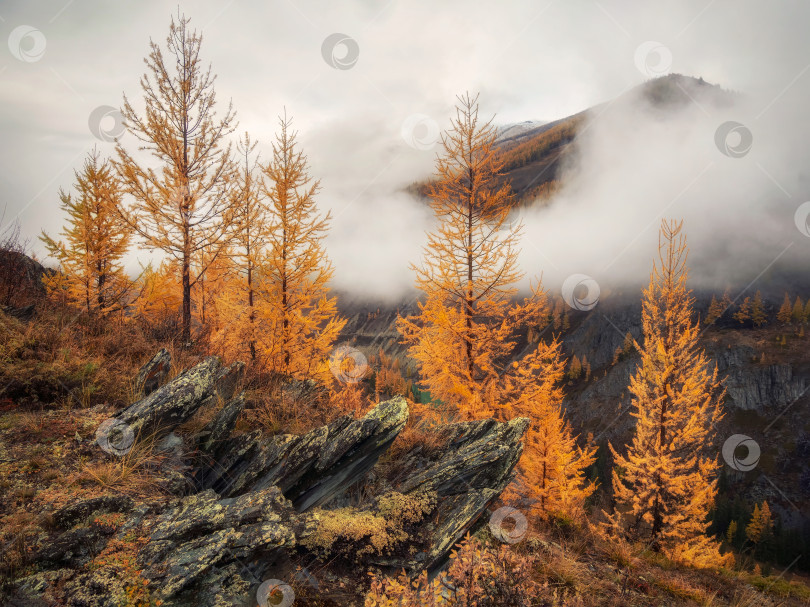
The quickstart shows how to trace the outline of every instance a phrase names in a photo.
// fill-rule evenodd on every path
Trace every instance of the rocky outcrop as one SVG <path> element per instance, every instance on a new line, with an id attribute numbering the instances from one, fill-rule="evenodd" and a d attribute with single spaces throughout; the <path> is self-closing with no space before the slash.
<path id="1" fill-rule="evenodd" d="M 426 556 L 421 565 L 431 571 L 441 565 L 454 545 L 477 524 L 485 511 L 513 479 L 513 471 L 524 448 L 521 440 L 531 421 L 526 418 L 518 418 L 506 423 L 487 420 L 455 424 L 446 429 L 448 439 L 441 457 L 431 465 L 422 467 L 413 459 L 414 473 L 397 486 L 397 490 L 406 494 L 421 492 L 435 493 L 439 500 L 437 507 L 439 525 L 432 531 Z M 410 562 L 410 568 L 416 568 L 420 563 Z"/>
<path id="2" fill-rule="evenodd" d="M 305 535 L 303 522 L 297 521 L 293 507 L 276 486 L 237 498 L 221 499 L 211 490 L 184 499 L 166 510 L 150 525 L 149 543 L 138 554 L 138 564 L 144 567 L 144 577 L 159 587 L 162 597 L 173 597 L 189 586 L 193 586 L 218 565 L 240 560 L 248 561 L 281 549 L 294 547 L 298 537 Z"/>
<path id="3" fill-rule="evenodd" d="M 143 432 L 156 432 L 160 434 L 166 434 L 180 424 L 188 420 L 213 393 L 221 364 L 217 357 L 209 357 L 190 369 L 184 372 L 159 389 L 121 411 L 113 418 L 118 422 L 116 430 L 122 433 L 126 427 L 136 435 Z M 110 437 L 112 443 L 115 437 Z"/>
<path id="4" fill-rule="evenodd" d="M 757 364 L 757 353 L 750 347 L 742 346 L 720 351 L 716 357 L 719 376 L 724 377 L 728 396 L 733 406 L 740 409 L 761 411 L 769 407 L 781 408 L 790 404 L 804 394 L 807 389 L 805 377 L 795 375 L 791 364 Z"/>
<path id="5" fill-rule="evenodd" d="M 522 418 L 503 423 L 489 420 L 443 425 L 429 451 L 416 444 L 396 460 L 397 474 L 385 477 L 391 463 L 374 468 L 407 423 L 409 412 L 406 399 L 398 397 L 382 402 L 358 419 L 347 415 L 304 434 L 263 437 L 258 430 L 232 437 L 235 422 L 245 406 L 244 394 L 234 395 L 241 366 L 221 369 L 218 359 L 209 358 L 119 413 L 116 419 L 134 429 L 159 428 L 168 433 L 216 396 L 229 399 L 206 426 L 190 439 L 171 441 L 175 449 L 194 448 L 187 456 L 200 464 L 193 470 L 194 494 L 137 505 L 129 496 L 102 496 L 65 507 L 53 514 L 54 531 L 38 548 L 39 573 L 22 581 L 17 589 L 26 596 L 57 579 L 64 585 L 68 605 L 87 607 L 107 605 L 125 590 L 119 580 L 87 566 L 114 539 L 141 538 L 136 562 L 153 595 L 168 605 L 236 605 L 255 600 L 258 580 L 284 579 L 295 570 L 291 563 L 318 559 L 322 568 L 346 561 L 347 545 L 342 541 L 310 541 L 326 527 L 335 529 L 334 521 L 387 520 L 392 502 L 421 503 L 420 518 L 385 551 L 367 551 L 353 561 L 355 567 L 377 566 L 390 572 L 434 570 L 442 565 L 459 539 L 486 522 L 485 513 L 513 477 L 529 420 Z M 366 496 L 361 503 L 346 507 L 348 490 L 363 480 Z M 98 516 L 118 512 L 117 525 L 99 522 Z"/>
<path id="6" fill-rule="evenodd" d="M 362 418 L 354 420 L 349 416 L 341 417 L 328 426 L 318 428 L 300 436 L 280 435 L 264 440 L 257 433 L 246 435 L 220 458 L 212 460 L 195 475 L 202 489 L 211 488 L 225 496 L 234 496 L 275 485 L 279 487 L 300 512 L 322 504 L 363 476 L 391 444 L 407 421 L 408 409 L 404 399 L 400 397 L 380 404 Z"/>
<path id="7" fill-rule="evenodd" d="M 135 391 L 145 396 L 147 396 L 156 390 L 165 380 L 171 368 L 171 355 L 167 349 L 161 348 L 155 356 L 142 366 L 137 375 L 135 381 Z"/>

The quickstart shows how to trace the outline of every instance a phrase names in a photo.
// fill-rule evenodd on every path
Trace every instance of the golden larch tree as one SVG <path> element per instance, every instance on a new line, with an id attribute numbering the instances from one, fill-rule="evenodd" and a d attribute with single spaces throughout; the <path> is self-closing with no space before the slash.
<path id="1" fill-rule="evenodd" d="M 235 270 L 230 257 L 230 248 L 223 249 L 218 246 L 201 248 L 193 257 L 190 269 L 192 274 L 197 278 L 192 290 L 192 316 L 199 324 L 199 330 L 215 338 L 222 328 L 223 322 L 220 308 L 217 303 L 220 294 L 230 289 Z"/>
<path id="2" fill-rule="evenodd" d="M 556 339 L 549 343 L 541 341 L 536 349 L 519 362 L 513 363 L 514 372 L 509 378 L 510 397 L 515 405 L 508 410 L 513 414 L 529 417 L 531 423 L 524 438 L 524 455 L 519 462 L 517 483 L 509 488 L 505 495 L 507 501 L 514 494 L 526 501 L 533 514 L 545 519 L 556 516 L 581 518 L 585 501 L 596 489 L 596 485 L 585 478 L 585 471 L 596 459 L 596 447 L 592 445 L 580 448 L 564 415 L 562 382 L 565 374 L 565 363 L 561 355 L 561 343 Z"/>
<path id="3" fill-rule="evenodd" d="M 755 327 L 759 327 L 767 323 L 767 316 L 762 297 L 761 292 L 757 291 L 754 298 L 751 309 L 751 319 Z"/>
<path id="4" fill-rule="evenodd" d="M 777 315 L 777 320 L 784 324 L 788 324 L 791 322 L 793 309 L 791 305 L 790 298 L 789 294 L 786 292 L 782 305 Z"/>
<path id="5" fill-rule="evenodd" d="M 180 287 L 180 264 L 174 260 L 168 259 L 158 264 L 150 263 L 143 268 L 140 275 L 136 281 L 137 292 L 134 304 L 135 317 L 141 322 L 153 333 L 162 338 L 170 339 L 174 337 L 171 333 L 179 327 L 180 312 L 182 301 L 182 291 Z"/>
<path id="6" fill-rule="evenodd" d="M 102 158 L 95 148 L 85 159 L 81 172 L 75 171 L 75 193 L 59 191 L 60 206 L 68 216 L 68 222 L 62 233 L 64 240 L 55 240 L 43 232 L 41 238 L 51 256 L 60 262 L 60 271 L 43 279 L 51 295 L 58 295 L 70 304 L 82 307 L 89 315 L 102 315 L 124 308 L 131 284 L 124 270 L 123 259 L 130 245 L 131 231 L 118 213 L 121 202 L 120 186 L 110 162 Z"/>
<path id="7" fill-rule="evenodd" d="M 717 321 L 721 317 L 725 310 L 722 305 L 717 299 L 715 295 L 713 295 L 705 320 L 706 325 L 710 325 Z"/>
<path id="8" fill-rule="evenodd" d="M 414 266 L 417 287 L 425 293 L 416 316 L 398 318 L 397 326 L 432 396 L 452 408 L 463 419 L 494 417 L 504 420 L 522 414 L 532 419 L 520 465 L 521 483 L 517 490 L 541 515 L 570 507 L 570 503 L 579 502 L 593 490 L 583 486 L 583 469 L 592 462 L 592 450 L 579 451 L 563 419 L 561 407 L 562 395 L 557 385 L 563 378 L 565 366 L 557 341 L 550 345 L 542 341 L 520 358 L 516 346 L 531 326 L 549 321 L 548 297 L 539 284 L 521 301 L 515 301 L 517 281 L 523 276 L 517 265 L 518 241 L 522 226 L 507 224 L 513 203 L 508 183 L 501 178 L 502 165 L 495 146 L 496 132 L 491 121 L 479 120 L 477 97 L 461 96 L 450 130 L 442 136 L 443 152 L 437 160 L 437 175 L 430 187 L 431 206 L 440 225 L 428 235 L 422 266 Z"/>
<path id="9" fill-rule="evenodd" d="M 217 307 L 222 317 L 221 339 L 225 350 L 231 357 L 247 356 L 250 361 L 257 361 L 257 350 L 258 332 L 256 312 L 258 302 L 256 289 L 257 271 L 269 241 L 269 218 L 265 200 L 260 191 L 260 180 L 256 177 L 257 159 L 253 154 L 257 144 L 246 132 L 237 145 L 241 165 L 238 178 L 238 187 L 233 188 L 233 237 L 230 258 L 235 273 L 228 286 L 218 294 Z"/>
<path id="10" fill-rule="evenodd" d="M 147 247 L 158 250 L 179 262 L 182 293 L 182 342 L 189 342 L 192 313 L 192 289 L 209 264 L 218 259 L 227 244 L 231 220 L 229 191 L 234 165 L 226 138 L 235 128 L 235 116 L 230 103 L 222 119 L 216 117 L 214 81 L 210 66 L 205 67 L 200 57 L 202 36 L 189 29 L 189 19 L 181 15 L 176 23 L 172 18 L 165 57 L 159 45 L 150 41 L 150 52 L 145 61 L 149 70 L 141 79 L 146 112 L 138 113 L 125 96 L 122 112 L 127 130 L 139 143 L 137 150 L 148 152 L 156 166 L 148 166 L 118 143 L 116 165 L 126 191 L 134 203 L 124 212 L 127 221 L 143 239 Z M 207 262 L 192 270 L 194 258 L 205 249 Z"/>
<path id="11" fill-rule="evenodd" d="M 773 522 L 770 508 L 766 500 L 760 505 L 756 504 L 750 521 L 745 529 L 746 537 L 755 545 L 760 543 L 769 537 L 772 532 Z"/>
<path id="12" fill-rule="evenodd" d="M 801 323 L 804 322 L 804 303 L 801 298 L 801 297 L 797 295 L 792 309 L 791 316 L 791 320 L 797 323 Z"/>
<path id="13" fill-rule="evenodd" d="M 545 297 L 541 297 L 539 289 L 521 305 L 511 303 L 517 291 L 515 284 L 522 276 L 517 264 L 517 243 L 522 226 L 508 224 L 512 201 L 509 185 L 500 178 L 502 166 L 495 147 L 496 131 L 491 119 L 485 122 L 479 118 L 477 97 L 461 96 L 450 130 L 442 134 L 443 153 L 437 158 L 436 175 L 429 188 L 432 209 L 440 225 L 428 235 L 422 266 L 411 265 L 416 274 L 416 285 L 426 295 L 416 316 L 398 319 L 398 328 L 409 348 L 409 355 L 417 361 L 422 377 L 432 396 L 454 407 L 465 417 L 472 419 L 494 416 L 502 403 L 503 377 L 516 343 L 519 330 L 547 314 Z"/>
<path id="14" fill-rule="evenodd" d="M 636 425 L 633 438 L 625 456 L 609 446 L 614 457 L 613 489 L 616 506 L 613 520 L 616 525 L 626 526 L 639 537 L 649 539 L 652 546 L 680 559 L 696 562 L 718 556 L 716 547 L 706 535 L 708 514 L 715 500 L 719 465 L 712 444 L 716 424 L 722 417 L 721 407 L 724 391 L 704 352 L 698 348 L 699 328 L 692 318 L 694 300 L 686 286 L 688 252 L 681 222 L 664 220 L 659 237 L 659 263 L 654 263 L 649 285 L 643 292 L 642 315 L 644 342 L 640 348 L 641 360 L 629 386 Z"/>
<path id="15" fill-rule="evenodd" d="M 267 198 L 269 229 L 267 250 L 258 269 L 257 292 L 258 298 L 257 317 L 261 326 L 262 358 L 268 368 L 283 374 L 299 378 L 315 377 L 324 379 L 329 377 L 328 356 L 346 321 L 338 316 L 336 296 L 330 297 L 328 283 L 334 271 L 323 246 L 331 217 L 330 213 L 320 214 L 315 199 L 320 184 L 310 176 L 306 157 L 297 145 L 295 132 L 290 130 L 291 121 L 285 115 L 279 118 L 280 129 L 273 144 L 272 158 L 262 166 L 262 192 Z"/>
<path id="16" fill-rule="evenodd" d="M 750 297 L 746 297 L 740 305 L 737 312 L 733 316 L 734 319 L 743 324 L 749 320 L 751 320 L 752 303 Z"/>

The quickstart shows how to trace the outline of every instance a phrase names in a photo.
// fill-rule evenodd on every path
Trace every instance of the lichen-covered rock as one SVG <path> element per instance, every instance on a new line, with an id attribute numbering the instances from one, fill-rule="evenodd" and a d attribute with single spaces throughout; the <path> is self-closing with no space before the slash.
<path id="1" fill-rule="evenodd" d="M 462 536 L 482 523 L 484 513 L 512 478 L 529 420 L 519 419 L 501 423 L 489 420 L 453 424 L 438 429 L 446 444 L 424 452 L 417 446 L 396 465 L 404 472 L 393 478 L 384 477 L 388 464 L 371 470 L 405 426 L 410 411 L 402 396 L 380 403 L 358 420 L 348 414 L 302 435 L 279 435 L 265 439 L 258 430 L 231 437 L 235 422 L 244 407 L 244 395 L 231 398 L 198 435 L 181 441 L 172 435 L 162 443 L 160 472 L 169 461 L 176 461 L 177 494 L 194 492 L 182 498 L 163 497 L 139 504 L 127 496 L 103 496 L 70 505 L 52 515 L 57 532 L 38 545 L 37 564 L 43 571 L 68 571 L 58 579 L 65 604 L 75 607 L 105 607 L 119 604 L 133 582 L 116 580 L 115 567 L 87 568 L 96 554 L 131 550 L 140 579 L 146 580 L 152 597 L 168 605 L 240 605 L 255 601 L 258 579 L 294 579 L 296 563 L 314 558 L 330 563 L 351 553 L 355 544 L 363 548 L 361 562 L 398 571 L 436 570 Z M 228 394 L 237 383 L 242 365 L 222 370 L 218 359 L 210 357 L 120 413 L 117 418 L 136 431 L 159 428 L 164 435 L 194 414 L 203 404 Z M 22 579 L 16 589 L 20 596 L 38 598 L 52 575 Z M 356 496 L 347 490 L 358 480 L 373 478 L 371 493 L 360 504 L 337 508 Z M 195 468 L 186 487 L 181 474 L 189 459 L 204 462 Z M 95 521 L 97 514 L 124 513 L 112 524 Z M 326 571 L 321 580 L 335 579 L 338 587 L 341 579 Z"/>
<path id="2" fill-rule="evenodd" d="M 168 375 L 171 367 L 171 354 L 167 349 L 162 348 L 155 354 L 156 355 L 141 367 L 135 379 L 135 390 L 145 396 L 147 396 L 153 392 L 161 385 Z"/>
<path id="3" fill-rule="evenodd" d="M 234 446 L 242 455 L 236 458 L 219 459 L 214 466 L 198 471 L 197 477 L 202 479 L 203 487 L 212 488 L 223 495 L 232 496 L 277 485 L 300 512 L 324 503 L 356 481 L 371 468 L 390 445 L 407 422 L 408 408 L 404 398 L 397 397 L 379 404 L 362 418 L 356 420 L 347 416 L 300 436 L 281 435 L 263 441 L 257 436 L 248 442 L 244 441 Z"/>
<path id="4" fill-rule="evenodd" d="M 215 455 L 228 439 L 234 427 L 238 417 L 243 411 L 245 404 L 244 392 L 231 400 L 221 409 L 213 420 L 203 428 L 199 435 L 200 445 L 200 449 L 205 452 Z"/>
<path id="5" fill-rule="evenodd" d="M 50 567 L 77 567 L 84 564 L 93 556 L 99 553 L 107 543 L 107 536 L 111 535 L 113 530 L 94 525 L 70 530 L 47 542 L 41 547 L 36 556 L 36 560 L 43 566 Z"/>
<path id="6" fill-rule="evenodd" d="M 512 472 L 520 457 L 523 447 L 521 439 L 531 421 L 527 418 L 517 418 L 508 422 L 498 423 L 491 419 L 454 425 L 449 428 L 450 439 L 439 460 L 425 469 L 406 478 L 398 488 L 403 494 L 418 490 L 436 492 L 440 497 L 465 493 L 478 489 L 491 489 L 501 492 L 511 479 Z"/>
<path id="7" fill-rule="evenodd" d="M 125 584 L 112 570 L 101 569 L 90 573 L 81 573 L 67 582 L 64 589 L 67 607 L 119 607 L 125 594 Z"/>
<path id="8" fill-rule="evenodd" d="M 132 510 L 134 506 L 134 501 L 131 497 L 119 495 L 112 496 L 103 496 L 81 501 L 62 508 L 53 514 L 53 521 L 56 526 L 63 529 L 69 529 L 93 514 L 101 513 L 128 512 Z"/>
<path id="9" fill-rule="evenodd" d="M 160 434 L 166 434 L 191 417 L 208 396 L 212 395 L 221 363 L 217 357 L 208 357 L 197 365 L 189 369 L 149 395 L 124 409 L 115 416 L 116 420 L 126 425 L 136 437 L 140 432 L 156 432 Z M 110 437 L 113 443 L 115 437 Z"/>
<path id="10" fill-rule="evenodd" d="M 245 365 L 242 361 L 236 361 L 226 368 L 220 370 L 215 381 L 215 389 L 222 402 L 227 402 L 233 399 L 236 389 L 244 375 Z"/>
<path id="11" fill-rule="evenodd" d="M 144 569 L 144 577 L 153 582 L 164 598 L 172 597 L 202 578 L 213 568 L 241 559 L 249 560 L 257 555 L 295 546 L 297 534 L 303 531 L 303 522 L 296 521 L 294 509 L 275 486 L 236 498 L 221 499 L 211 490 L 185 498 L 163 512 L 151 525 L 150 542 L 139 552 L 138 562 Z"/>
<path id="12" fill-rule="evenodd" d="M 425 557 L 417 562 L 405 561 L 399 563 L 400 568 L 425 568 L 432 572 L 445 562 L 451 549 L 467 534 L 483 523 L 482 516 L 513 478 L 515 468 L 523 450 L 522 438 L 528 428 L 530 420 L 526 418 L 518 418 L 500 424 L 492 419 L 454 424 L 444 430 L 448 441 L 438 460 L 416 473 L 407 477 L 396 489 L 404 493 L 433 492 L 440 498 L 434 516 L 439 522 L 433 531 Z"/>

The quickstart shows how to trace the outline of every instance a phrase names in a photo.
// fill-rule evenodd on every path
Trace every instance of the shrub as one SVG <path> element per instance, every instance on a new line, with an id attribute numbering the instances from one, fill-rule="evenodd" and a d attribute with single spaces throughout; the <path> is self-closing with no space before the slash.
<path id="1" fill-rule="evenodd" d="M 507 545 L 494 548 L 486 545 L 477 539 L 467 536 L 458 549 L 452 552 L 450 564 L 446 571 L 430 581 L 425 571 L 412 581 L 404 572 L 397 579 L 373 577 L 371 588 L 365 600 L 366 607 L 431 607 L 437 605 L 479 607 L 522 607 L 531 605 L 543 588 L 531 578 L 535 562 L 533 558 L 520 554 Z"/>
<path id="2" fill-rule="evenodd" d="M 412 528 L 434 509 L 436 501 L 435 493 L 418 493 L 406 495 L 391 491 L 378 499 L 376 510 L 368 510 L 360 511 L 355 508 L 345 508 L 334 510 L 329 510 L 326 516 L 320 516 L 317 510 L 315 514 L 318 519 L 316 530 L 302 542 L 304 546 L 324 556 L 331 554 L 338 554 L 356 559 L 365 555 L 376 555 L 391 554 L 393 550 L 409 539 Z"/>

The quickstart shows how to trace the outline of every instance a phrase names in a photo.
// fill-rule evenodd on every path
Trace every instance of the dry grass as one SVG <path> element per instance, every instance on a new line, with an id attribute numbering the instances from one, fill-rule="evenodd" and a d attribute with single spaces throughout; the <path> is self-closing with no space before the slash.
<path id="1" fill-rule="evenodd" d="M 106 490 L 115 490 L 119 492 L 137 495 L 152 495 L 161 493 L 159 479 L 154 472 L 165 457 L 155 453 L 158 434 L 153 433 L 143 437 L 138 436 L 129 451 L 120 457 L 110 456 L 106 459 L 86 464 L 78 475 L 78 481 L 90 481 L 95 483 Z"/>

